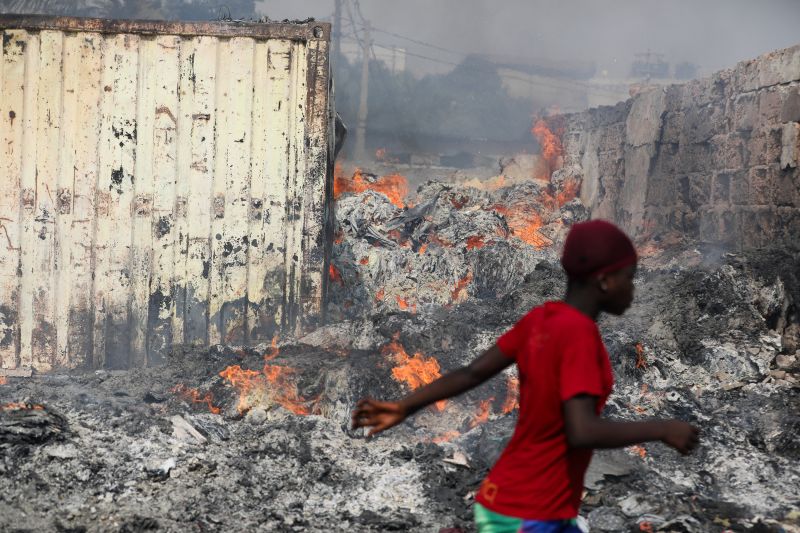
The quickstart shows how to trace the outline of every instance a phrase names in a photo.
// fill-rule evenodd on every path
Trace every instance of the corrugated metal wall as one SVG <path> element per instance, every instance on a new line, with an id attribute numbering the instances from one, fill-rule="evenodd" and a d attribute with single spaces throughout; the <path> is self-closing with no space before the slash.
<path id="1" fill-rule="evenodd" d="M 23 16 L 0 18 L 3 40 L 0 78 L 0 369 L 87 367 L 122 368 L 160 363 L 174 344 L 244 343 L 270 339 L 276 330 L 302 331 L 321 317 L 330 234 L 327 200 L 330 190 L 328 24 L 156 23 Z"/>

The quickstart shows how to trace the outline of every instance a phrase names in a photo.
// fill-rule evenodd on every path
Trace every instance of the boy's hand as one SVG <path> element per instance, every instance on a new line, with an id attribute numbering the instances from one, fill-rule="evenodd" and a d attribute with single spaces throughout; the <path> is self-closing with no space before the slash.
<path id="1" fill-rule="evenodd" d="M 404 408 L 399 403 L 391 402 L 379 402 L 368 398 L 360 400 L 352 414 L 352 428 L 368 427 L 372 428 L 367 435 L 370 436 L 390 428 L 400 423 L 405 419 L 407 415 Z"/>
<path id="2" fill-rule="evenodd" d="M 666 444 L 672 447 L 685 456 L 692 451 L 697 445 L 699 441 L 699 432 L 698 428 L 688 423 L 678 420 L 666 420 L 664 423 L 664 434 L 661 440 Z"/>

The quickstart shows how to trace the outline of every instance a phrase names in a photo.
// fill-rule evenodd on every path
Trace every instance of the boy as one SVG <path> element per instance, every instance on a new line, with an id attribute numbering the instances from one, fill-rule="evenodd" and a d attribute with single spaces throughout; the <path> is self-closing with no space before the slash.
<path id="1" fill-rule="evenodd" d="M 613 448 L 660 440 L 683 454 L 689 453 L 698 443 L 698 430 L 690 424 L 676 420 L 655 420 L 640 422 L 613 422 L 599 416 L 613 386 L 613 376 L 608 356 L 595 322 L 601 311 L 621 316 L 633 300 L 633 282 L 637 256 L 631 240 L 613 224 L 599 219 L 572 226 L 565 242 L 561 263 L 568 276 L 567 292 L 563 301 L 546 303 L 531 310 L 490 348 L 469 365 L 448 374 L 395 403 L 362 399 L 353 414 L 353 427 L 370 427 L 372 435 L 398 424 L 417 411 L 437 401 L 458 395 L 481 384 L 514 363 L 518 366 L 520 378 L 520 411 L 515 431 L 505 450 L 480 487 L 474 508 L 476 523 L 481 533 L 530 532 L 580 532 L 576 524 L 585 474 L 594 448 Z"/>

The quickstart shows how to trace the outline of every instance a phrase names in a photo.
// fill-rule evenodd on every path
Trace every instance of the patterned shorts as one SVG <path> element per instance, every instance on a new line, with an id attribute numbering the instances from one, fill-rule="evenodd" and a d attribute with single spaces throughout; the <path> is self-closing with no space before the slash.
<path id="1" fill-rule="evenodd" d="M 491 511 L 478 503 L 474 503 L 474 510 L 475 522 L 478 528 L 479 533 L 582 533 L 582 530 L 578 527 L 576 519 L 544 521 L 523 519 L 504 515 Z"/>

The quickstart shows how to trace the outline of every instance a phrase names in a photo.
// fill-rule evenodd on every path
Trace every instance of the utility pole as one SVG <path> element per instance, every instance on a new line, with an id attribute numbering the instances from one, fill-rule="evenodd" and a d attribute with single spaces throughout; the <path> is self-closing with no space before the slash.
<path id="1" fill-rule="evenodd" d="M 368 109 L 369 60 L 371 43 L 370 30 L 370 25 L 368 21 L 365 21 L 363 34 L 362 47 L 362 68 L 360 92 L 360 100 L 357 118 L 357 123 L 355 145 L 355 157 L 357 161 L 362 162 L 366 160 L 366 154 L 365 139 Z"/>
<path id="2" fill-rule="evenodd" d="M 342 32 L 341 15 L 342 0 L 335 0 L 333 37 L 334 37 L 333 61 L 336 66 L 341 60 L 341 36 Z"/>

